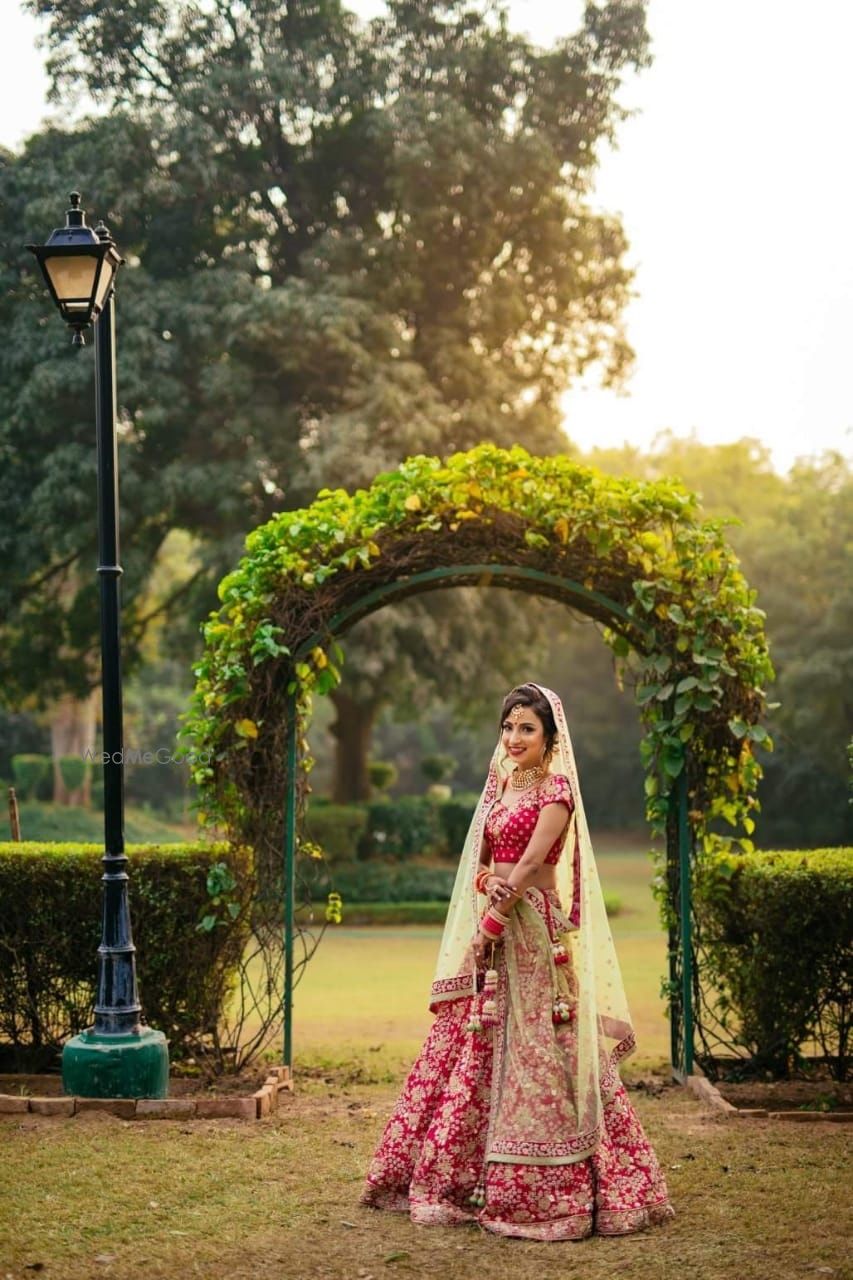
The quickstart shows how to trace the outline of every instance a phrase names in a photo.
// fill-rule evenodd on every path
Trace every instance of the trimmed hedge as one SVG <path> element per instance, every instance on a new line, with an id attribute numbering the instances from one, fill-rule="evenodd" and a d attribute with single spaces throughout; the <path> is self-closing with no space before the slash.
<path id="1" fill-rule="evenodd" d="M 65 1039 L 92 1024 L 97 978 L 97 950 L 101 936 L 101 846 L 90 844 L 42 843 L 0 843 L 0 1041 L 24 1051 L 20 1060 L 51 1062 Z M 248 855 L 223 842 L 204 845 L 129 846 L 130 902 L 140 996 L 146 1020 L 168 1036 L 173 1059 L 191 1051 L 191 1043 L 210 1031 L 220 1016 L 232 987 L 246 938 Z M 234 875 L 237 885 L 217 905 L 208 887 L 208 876 L 215 893 L 216 866 L 223 862 Z M 198 927 L 207 916 L 207 927 Z"/>
<path id="2" fill-rule="evenodd" d="M 477 793 L 461 793 L 439 805 L 439 819 L 444 839 L 443 855 L 457 862 L 462 851 L 469 826 L 479 798 Z"/>
<path id="3" fill-rule="evenodd" d="M 312 885 L 312 896 L 318 901 L 331 891 L 339 893 L 343 899 L 345 920 L 349 904 L 370 903 L 439 902 L 445 905 L 450 901 L 456 869 L 405 865 L 372 861 L 367 863 L 351 862 L 319 867 L 316 887 Z"/>
<path id="4" fill-rule="evenodd" d="M 330 890 L 339 893 L 343 901 L 343 922 L 347 924 L 360 923 L 359 907 L 377 908 L 377 918 L 393 906 L 429 906 L 431 913 L 428 920 L 444 921 L 456 874 L 456 868 L 403 865 L 393 862 L 372 861 L 368 863 L 342 863 L 332 866 L 319 863 L 316 881 L 311 887 L 316 911 L 322 912 L 321 900 Z M 608 915 L 612 917 L 619 913 L 622 905 L 617 895 L 606 893 L 604 897 Z M 415 914 L 411 920 L 423 918 Z"/>
<path id="5" fill-rule="evenodd" d="M 404 925 L 417 924 L 439 926 L 444 924 L 447 912 L 447 901 L 439 901 L 395 902 L 373 902 L 344 904 L 342 926 Z M 315 920 L 322 919 L 324 904 L 314 906 L 312 914 Z M 302 915 L 298 917 L 300 921 L 304 919 L 306 909 L 302 908 Z"/>
<path id="6" fill-rule="evenodd" d="M 735 1044 L 749 1053 L 754 1068 L 785 1077 L 800 1057 L 801 1047 L 814 1040 L 822 1046 L 834 1078 L 844 1080 L 849 1072 L 853 919 L 853 848 L 768 852 L 745 855 L 718 854 L 698 864 L 695 896 L 705 954 L 703 986 L 715 988 L 717 1010 L 725 1030 L 734 1035 Z"/>
<path id="7" fill-rule="evenodd" d="M 328 803 L 319 804 L 312 798 L 305 824 L 305 838 L 319 845 L 328 859 L 333 861 L 354 859 L 367 827 L 367 806 L 357 804 L 343 805 Z"/>
<path id="8" fill-rule="evenodd" d="M 359 858 L 391 857 L 402 860 L 409 857 L 434 855 L 443 851 L 445 840 L 439 816 L 439 806 L 430 797 L 414 796 L 404 796 L 391 800 L 383 800 L 370 803 L 366 806 L 367 814 L 366 828 L 359 844 Z"/>
<path id="9" fill-rule="evenodd" d="M 15 788 L 19 800 L 34 798 L 40 785 L 48 780 L 50 773 L 51 758 L 47 755 L 32 753 L 15 754 L 11 761 Z"/>
<path id="10" fill-rule="evenodd" d="M 379 799 L 373 802 L 338 805 L 312 795 L 305 823 L 305 838 L 321 847 L 326 857 L 333 862 L 393 858 L 401 861 L 412 857 L 431 856 L 447 857 L 457 861 L 478 799 L 478 795 L 466 793 L 442 802 L 429 795 Z"/>

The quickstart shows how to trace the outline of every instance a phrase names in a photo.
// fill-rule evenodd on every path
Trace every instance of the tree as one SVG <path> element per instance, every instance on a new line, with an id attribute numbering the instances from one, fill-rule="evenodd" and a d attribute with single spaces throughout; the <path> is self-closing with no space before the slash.
<path id="1" fill-rule="evenodd" d="M 415 451 L 451 452 L 484 438 L 546 452 L 563 448 L 558 397 L 573 376 L 597 359 L 616 383 L 632 359 L 620 320 L 630 280 L 621 224 L 588 206 L 598 144 L 612 137 L 623 113 L 615 100 L 623 72 L 649 61 L 642 3 L 588 5 L 581 30 L 545 51 L 509 31 L 502 6 L 393 0 L 386 15 L 365 25 L 335 0 L 252 4 L 119 3 L 106 10 L 34 0 L 31 10 L 48 18 L 55 93 L 81 84 L 114 115 L 92 128 L 86 157 L 91 189 L 109 189 L 109 218 L 136 275 L 122 289 L 122 407 L 128 427 L 123 495 L 129 517 L 137 505 L 147 518 L 124 539 L 128 560 L 138 545 L 138 579 L 128 574 L 128 636 L 136 634 L 132 601 L 170 528 L 183 527 L 202 537 L 208 562 L 179 602 L 184 610 L 207 601 L 241 534 L 281 507 L 296 507 L 323 485 L 361 484 Z M 425 618 L 401 608 L 401 635 L 385 624 L 367 647 L 348 644 L 349 663 L 363 692 L 338 708 L 341 742 L 367 742 L 372 711 L 390 697 L 414 697 L 412 685 L 399 677 L 403 633 L 416 637 Z M 10 186 L 25 172 L 43 219 L 45 173 L 55 172 L 62 139 L 55 136 L 8 166 Z M 475 655 L 507 629 L 468 604 L 462 643 Z M 471 662 L 436 662 L 435 676 L 459 690 Z M 11 380 L 32 389 L 38 375 L 26 357 Z M 30 597 L 44 598 L 35 569 L 17 585 Z M 94 181 L 95 161 L 107 153 L 113 170 Z M 416 638 L 417 682 L 430 679 Z M 36 165 L 46 146 L 55 163 Z M 364 760 L 357 747 L 356 792 Z"/>
<path id="2" fill-rule="evenodd" d="M 846 746 L 853 714 L 853 646 L 851 642 L 853 611 L 853 477 L 848 463 L 837 453 L 799 460 L 785 477 L 774 472 L 770 451 L 757 440 L 749 439 L 714 447 L 662 433 L 649 455 L 623 450 L 593 451 L 591 461 L 609 471 L 652 478 L 675 474 L 700 493 L 707 515 L 736 520 L 728 534 L 758 595 L 757 603 L 767 614 L 767 629 L 776 676 L 773 695 L 777 703 L 768 720 L 776 750 L 763 761 L 765 773 L 759 792 L 762 806 L 759 833 L 763 846 L 843 843 L 853 836 L 847 793 Z"/>

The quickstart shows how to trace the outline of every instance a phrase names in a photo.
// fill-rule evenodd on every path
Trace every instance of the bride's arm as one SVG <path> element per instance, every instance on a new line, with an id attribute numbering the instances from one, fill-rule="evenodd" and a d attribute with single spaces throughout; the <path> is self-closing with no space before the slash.
<path id="1" fill-rule="evenodd" d="M 487 867 L 491 865 L 491 855 L 489 851 L 485 831 L 482 837 L 478 859 L 480 867 Z"/>

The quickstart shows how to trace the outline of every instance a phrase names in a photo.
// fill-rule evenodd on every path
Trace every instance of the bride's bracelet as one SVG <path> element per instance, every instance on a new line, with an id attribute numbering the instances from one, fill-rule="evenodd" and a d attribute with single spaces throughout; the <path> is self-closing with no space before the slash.
<path id="1" fill-rule="evenodd" d="M 499 938 L 503 933 L 506 927 L 509 923 L 509 917 L 505 916 L 494 907 L 490 907 L 481 919 L 480 926 L 481 930 L 488 936 L 494 938 Z"/>
<path id="2" fill-rule="evenodd" d="M 496 873 L 486 868 L 482 868 L 477 874 L 475 881 L 475 886 L 478 893 L 486 895 L 486 883 L 488 879 Z"/>

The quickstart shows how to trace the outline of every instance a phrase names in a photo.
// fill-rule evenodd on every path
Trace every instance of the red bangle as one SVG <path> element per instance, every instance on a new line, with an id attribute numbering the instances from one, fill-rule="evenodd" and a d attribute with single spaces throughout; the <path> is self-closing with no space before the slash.
<path id="1" fill-rule="evenodd" d="M 480 926 L 484 933 L 492 937 L 497 938 L 501 936 L 509 922 L 509 918 L 505 917 L 494 908 L 490 908 L 481 919 Z"/>
<path id="2" fill-rule="evenodd" d="M 475 886 L 478 892 L 482 894 L 486 894 L 486 881 L 494 873 L 486 868 L 482 868 L 477 874 L 475 881 Z"/>

